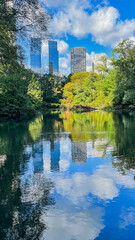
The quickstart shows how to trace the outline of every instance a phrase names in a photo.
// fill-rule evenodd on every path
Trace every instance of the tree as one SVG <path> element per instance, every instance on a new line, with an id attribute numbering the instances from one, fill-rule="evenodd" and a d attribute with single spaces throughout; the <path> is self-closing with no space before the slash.
<path id="1" fill-rule="evenodd" d="M 135 45 L 133 41 L 129 40 L 124 40 L 123 42 L 118 44 L 117 49 L 116 47 L 113 51 L 112 58 L 112 63 L 114 67 L 117 71 L 116 80 L 116 88 L 114 102 L 115 105 L 120 105 L 132 107 L 135 107 L 135 93 L 134 95 L 135 87 Z"/>
<path id="2" fill-rule="evenodd" d="M 106 76 L 109 70 L 108 67 L 108 60 L 106 55 L 105 54 L 101 56 L 100 57 L 97 63 L 94 67 L 94 68 L 98 74 L 102 77 Z"/>
<path id="3" fill-rule="evenodd" d="M 41 89 L 40 80 L 40 79 L 33 74 L 32 75 L 28 88 L 28 95 L 30 96 L 33 107 L 37 108 L 40 107 L 43 101 L 43 94 Z"/>
<path id="4" fill-rule="evenodd" d="M 85 72 L 87 73 L 77 73 L 73 74 L 71 78 L 71 82 L 67 83 L 64 88 L 63 95 L 63 97 L 67 100 L 72 102 L 71 107 L 75 105 L 88 106 L 90 107 L 91 106 L 95 107 L 97 105 L 102 105 L 103 103 L 103 99 L 104 95 L 102 85 L 102 80 L 98 75 L 97 73 L 91 73 Z M 95 102 L 98 100 L 99 101 L 99 98 L 103 98 L 100 101 L 101 102 Z"/>
<path id="5" fill-rule="evenodd" d="M 23 39 L 23 43 L 24 43 L 24 39 L 27 39 L 32 37 L 36 38 L 37 37 L 41 39 L 45 39 L 49 36 L 48 29 L 48 25 L 50 20 L 50 16 L 47 13 L 45 9 L 38 0 L 30 1 L 32 0 L 17 0 L 15 1 L 15 5 L 12 5 L 12 0 L 11 1 L 5 0 L 1 0 L 0 5 L 0 62 L 7 65 L 10 64 L 12 65 L 20 59 L 21 60 L 23 59 L 22 50 L 18 45 L 18 38 L 19 38 Z M 11 4 L 8 3 L 10 2 Z"/>
<path id="6" fill-rule="evenodd" d="M 57 102 L 58 98 L 57 100 L 57 94 L 56 92 L 58 83 L 57 78 L 55 75 L 49 74 L 45 74 L 40 80 L 42 92 L 43 92 L 43 102 L 52 103 L 53 103 Z"/>
<path id="7" fill-rule="evenodd" d="M 30 1 L 32 0 L 16 0 L 14 6 L 12 0 L 1 0 L 0 5 L 0 115 L 13 115 L 15 114 L 19 116 L 22 114 L 27 114 L 32 111 L 40 105 L 42 101 L 42 96 L 40 77 L 29 70 L 25 69 L 22 63 L 23 59 L 23 53 L 22 49 L 18 44 L 18 38 L 20 37 L 24 40 L 25 37 L 29 38 L 32 37 L 36 38 L 38 36 L 40 39 L 48 37 L 48 25 L 50 17 L 45 10 L 38 0 Z"/>
<path id="8" fill-rule="evenodd" d="M 15 7 L 16 16 L 15 14 L 16 24 L 16 31 L 22 34 L 27 34 L 27 36 L 33 37 L 37 37 L 41 39 L 44 39 L 48 37 L 49 36 L 48 29 L 48 25 L 51 19 L 44 7 L 41 3 L 41 1 L 37 0 L 32 1 L 30 0 L 16 0 Z"/>

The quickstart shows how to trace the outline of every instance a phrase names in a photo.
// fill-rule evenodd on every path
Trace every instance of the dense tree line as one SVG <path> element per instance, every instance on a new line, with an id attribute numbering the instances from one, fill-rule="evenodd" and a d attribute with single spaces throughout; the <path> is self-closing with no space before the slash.
<path id="1" fill-rule="evenodd" d="M 18 116 L 34 112 L 41 107 L 57 107 L 60 99 L 61 106 L 70 109 L 76 106 L 81 106 L 97 108 L 116 107 L 135 109 L 135 97 L 134 93 L 135 89 L 135 46 L 133 42 L 129 40 L 126 40 L 121 43 L 113 50 L 111 62 L 112 66 L 112 70 L 108 69 L 107 63 L 107 59 L 103 58 L 102 64 L 97 66 L 98 73 L 76 73 L 72 75 L 70 74 L 65 83 L 61 83 L 58 78 L 53 75 L 47 74 L 42 76 L 34 73 L 30 70 L 25 68 L 23 64 L 23 50 L 17 43 L 17 38 L 25 39 L 34 36 L 38 36 L 42 39 L 48 37 L 48 26 L 50 19 L 50 17 L 38 0 L 33 1 L 25 0 L 17 0 L 15 7 L 8 5 L 7 0 L 1 0 L 0 5 L 0 116 Z"/>
<path id="2" fill-rule="evenodd" d="M 112 68 L 108 70 L 106 59 L 103 59 L 102 63 L 97 66 L 98 73 L 76 73 L 69 77 L 69 81 L 68 81 L 64 88 L 63 95 L 62 105 L 66 108 L 72 108 L 78 105 L 82 106 L 86 106 L 100 108 L 112 107 L 123 108 L 127 108 L 131 109 L 135 108 L 135 93 L 134 95 L 135 89 L 135 45 L 133 41 L 128 40 L 124 40 L 123 42 L 118 44 L 117 48 L 113 49 L 112 54 L 111 62 Z"/>
<path id="3" fill-rule="evenodd" d="M 14 7 L 11 0 L 10 4 L 7 0 L 2 0 L 0 3 L 0 116 L 18 116 L 34 112 L 38 108 L 43 104 L 50 107 L 54 103 L 58 103 L 61 92 L 60 93 L 61 85 L 59 80 L 53 75 L 47 74 L 43 76 L 34 73 L 30 70 L 25 68 L 23 64 L 24 57 L 23 54 L 23 50 L 18 44 L 18 38 L 24 41 L 29 38 L 38 36 L 42 39 L 48 38 L 48 26 L 50 19 L 50 17 L 42 6 L 37 0 L 33 1 L 25 0 L 17 0 Z"/>

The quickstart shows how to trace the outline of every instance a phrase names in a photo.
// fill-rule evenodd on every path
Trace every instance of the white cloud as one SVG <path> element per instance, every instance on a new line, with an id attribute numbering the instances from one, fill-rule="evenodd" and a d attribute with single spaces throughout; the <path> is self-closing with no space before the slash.
<path id="1" fill-rule="evenodd" d="M 64 56 L 66 57 L 60 57 L 59 60 L 59 66 L 63 73 L 63 75 L 68 75 L 70 72 L 70 54 L 68 53 Z"/>
<path id="2" fill-rule="evenodd" d="M 58 48 L 59 54 L 63 54 L 67 53 L 69 46 L 65 41 L 61 40 L 57 40 L 58 44 Z"/>
<path id="3" fill-rule="evenodd" d="M 86 54 L 86 71 L 90 72 L 91 70 L 92 72 L 92 63 L 94 59 L 95 55 L 95 52 L 91 52 L 91 54 L 87 53 Z"/>
<path id="4" fill-rule="evenodd" d="M 101 7 L 97 10 L 91 13 L 91 14 L 86 11 L 85 9 L 80 6 L 73 3 L 74 4 L 70 5 L 65 9 L 59 11 L 55 14 L 50 26 L 51 31 L 56 35 L 63 35 L 70 34 L 78 38 L 82 38 L 89 34 L 93 35 L 93 40 L 102 45 L 110 45 L 112 46 L 117 42 L 124 39 L 125 38 L 129 38 L 133 36 L 134 35 L 135 27 L 135 19 L 122 21 L 119 19 L 120 15 L 117 9 L 113 7 Z"/>
<path id="5" fill-rule="evenodd" d="M 69 65 L 68 58 L 64 57 L 63 57 L 59 59 L 60 64 L 60 68 L 65 70 L 66 69 L 68 68 L 68 63 Z"/>

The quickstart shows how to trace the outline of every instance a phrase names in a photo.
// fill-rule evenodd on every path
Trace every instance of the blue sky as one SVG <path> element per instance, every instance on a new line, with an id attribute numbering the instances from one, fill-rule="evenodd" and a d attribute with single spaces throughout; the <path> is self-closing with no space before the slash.
<path id="1" fill-rule="evenodd" d="M 116 44 L 124 39 L 129 38 L 135 40 L 135 1 L 133 0 L 72 0 L 41 0 L 45 6 L 52 15 L 52 20 L 50 24 L 50 30 L 53 34 L 53 39 L 58 40 L 58 46 L 60 54 L 60 68 L 64 74 L 68 74 L 70 71 L 70 49 L 73 47 L 80 47 L 78 46 L 86 47 L 87 55 L 87 70 L 89 71 L 91 68 L 91 62 L 94 57 L 95 53 L 100 53 L 105 52 L 110 58 L 112 49 L 116 46 Z"/>

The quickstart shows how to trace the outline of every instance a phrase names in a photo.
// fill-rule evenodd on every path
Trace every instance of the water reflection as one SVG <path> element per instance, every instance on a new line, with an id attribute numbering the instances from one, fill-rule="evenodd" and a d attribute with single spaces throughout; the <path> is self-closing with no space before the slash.
<path id="1" fill-rule="evenodd" d="M 72 161 L 74 162 L 81 163 L 83 163 L 81 164 L 86 163 L 87 157 L 87 147 L 86 142 L 76 142 L 72 141 L 72 148 L 71 146 L 72 150 L 71 149 L 72 153 Z"/>
<path id="2" fill-rule="evenodd" d="M 135 160 L 135 129 L 134 125 L 135 119 L 135 114 L 118 114 L 102 112 L 98 112 L 75 114 L 70 112 L 41 115 L 32 120 L 17 123 L 11 122 L 0 125 L 0 212 L 2 219 L 0 226 L 0 233 L 1 239 L 19 239 L 50 240 L 54 239 L 77 240 L 81 240 L 108 239 L 108 232 L 111 239 L 134 239 L 135 227 L 134 217 L 135 209 L 135 182 L 134 178 Z M 112 222 L 110 219 L 116 219 Z"/>
<path id="3" fill-rule="evenodd" d="M 102 218 L 104 214 L 104 212 L 102 208 L 94 208 L 86 210 L 87 209 L 74 209 L 69 206 L 63 205 L 65 206 L 61 207 L 61 204 L 57 204 L 54 209 L 50 209 L 47 213 L 43 213 L 41 220 L 43 222 L 47 222 L 48 226 L 48 229 L 43 231 L 42 236 L 41 234 L 40 240 L 48 239 L 49 240 L 54 239 L 58 240 L 61 239 L 70 240 L 74 239 L 81 240 L 83 239 L 88 240 L 93 240 L 97 237 L 98 237 L 101 230 L 105 227 L 103 223 L 103 219 Z M 56 221 L 56 217 L 57 215 L 57 219 Z"/>

